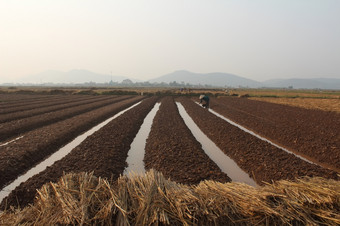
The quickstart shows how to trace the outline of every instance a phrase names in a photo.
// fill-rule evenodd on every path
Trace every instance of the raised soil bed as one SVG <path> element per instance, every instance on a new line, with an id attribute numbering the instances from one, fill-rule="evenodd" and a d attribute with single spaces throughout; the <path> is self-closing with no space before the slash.
<path id="1" fill-rule="evenodd" d="M 145 97 L 137 96 L 137 97 L 126 99 L 92 111 L 72 117 L 67 119 L 32 131 L 25 134 L 24 137 L 14 142 L 4 146 L 0 146 L 0 188 L 2 188 L 11 181 L 15 179 L 18 175 L 22 174 L 39 162 L 48 156 L 53 153 L 76 137 L 81 133 L 84 132 L 94 126 L 124 109 L 143 99 Z"/>
<path id="2" fill-rule="evenodd" d="M 144 161 L 146 170 L 152 168 L 163 173 L 165 177 L 169 178 L 177 182 L 188 184 L 196 184 L 203 180 L 208 179 L 224 182 L 228 182 L 232 180 L 224 173 L 218 167 L 205 153 L 200 144 L 194 137 L 191 132 L 186 126 L 178 111 L 177 107 L 172 97 L 165 97 L 162 100 L 159 110 L 154 118 L 150 133 L 146 144 Z"/>
<path id="3" fill-rule="evenodd" d="M 329 170 L 307 162 L 272 145 L 265 141 L 261 140 L 250 134 L 228 123 L 224 120 L 216 116 L 195 103 L 191 99 L 185 98 L 179 98 L 180 102 L 184 105 L 185 109 L 202 131 L 224 152 L 230 157 L 259 184 L 263 184 L 263 182 L 269 182 L 285 179 L 293 180 L 298 177 L 309 176 L 317 176 L 335 179 L 340 179 L 335 171 Z"/>
<path id="4" fill-rule="evenodd" d="M 54 163 L 53 165 L 37 175 L 34 176 L 27 181 L 23 183 L 12 192 L 1 204 L 2 209 L 9 205 L 20 206 L 22 207 L 32 202 L 38 188 L 50 181 L 55 182 L 62 176 L 64 172 L 94 172 L 94 175 L 113 180 L 116 180 L 123 172 L 126 165 L 125 161 L 131 144 L 141 125 L 145 117 L 152 108 L 158 99 L 153 97 L 145 100 L 141 103 L 110 122 L 102 128 L 87 138 L 78 146 L 62 159 Z"/>
<path id="5" fill-rule="evenodd" d="M 222 97 L 224 98 L 211 98 L 211 108 L 217 112 L 225 116 L 247 128 L 292 151 L 310 157 L 310 159 L 324 164 L 340 172 L 340 114 L 333 112 L 328 112 L 319 110 L 305 109 L 297 107 L 283 105 L 253 100 L 245 98 Z"/>

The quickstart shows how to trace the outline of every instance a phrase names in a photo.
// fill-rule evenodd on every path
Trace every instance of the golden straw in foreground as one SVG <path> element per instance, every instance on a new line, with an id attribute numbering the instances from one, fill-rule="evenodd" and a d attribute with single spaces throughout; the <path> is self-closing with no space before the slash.
<path id="1" fill-rule="evenodd" d="M 213 181 L 204 181 L 197 185 L 189 186 L 176 183 L 165 178 L 161 173 L 152 170 L 143 175 L 131 174 L 127 176 L 122 176 L 111 185 L 106 179 L 97 178 L 90 173 L 72 174 L 65 175 L 56 183 L 47 183 L 40 189 L 33 205 L 27 207 L 21 210 L 17 209 L 7 210 L 0 214 L 0 225 L 10 225 L 25 224 L 29 225 L 74 224 L 130 225 L 246 225 L 318 225 L 322 224 L 329 225 L 340 225 L 340 182 L 321 178 L 303 178 L 294 182 L 286 181 L 280 181 L 260 187 L 255 188 L 241 183 L 221 183 Z"/>

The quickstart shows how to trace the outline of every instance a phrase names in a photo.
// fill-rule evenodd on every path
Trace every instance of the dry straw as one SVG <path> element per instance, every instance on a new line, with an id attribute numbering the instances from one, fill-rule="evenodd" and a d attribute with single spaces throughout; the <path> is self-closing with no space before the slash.
<path id="1" fill-rule="evenodd" d="M 45 184 L 38 192 L 34 204 L 21 210 L 17 209 L 7 210 L 0 215 L 0 225 L 30 225 L 73 224 L 86 225 L 90 224 L 107 225 L 242 225 L 340 225 L 340 182 L 321 178 L 305 178 L 299 179 L 294 182 L 288 181 L 280 181 L 260 187 L 255 188 L 241 183 L 221 183 L 213 181 L 204 181 L 194 186 L 182 185 L 166 179 L 161 173 L 151 170 L 144 175 L 132 174 L 121 177 L 111 185 L 106 179 L 97 178 L 91 173 L 69 174 L 65 175 L 56 183 Z"/>

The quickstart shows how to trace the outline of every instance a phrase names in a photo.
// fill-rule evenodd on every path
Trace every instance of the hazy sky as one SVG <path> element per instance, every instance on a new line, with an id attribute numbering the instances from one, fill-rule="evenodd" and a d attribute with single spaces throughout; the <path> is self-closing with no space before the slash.
<path id="1" fill-rule="evenodd" d="M 145 80 L 182 69 L 200 73 L 213 72 L 223 72 L 236 74 L 248 78 L 260 81 L 273 78 L 292 78 L 323 77 L 340 78 L 340 0 L 99 0 L 0 0 L 0 82 L 48 70 L 68 71 L 74 69 L 84 69 L 99 73 L 127 76 Z"/>

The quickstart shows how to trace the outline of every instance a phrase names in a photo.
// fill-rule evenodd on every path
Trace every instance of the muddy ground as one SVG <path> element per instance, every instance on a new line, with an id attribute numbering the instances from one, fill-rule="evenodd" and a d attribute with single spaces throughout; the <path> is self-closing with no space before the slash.
<path id="1" fill-rule="evenodd" d="M 140 104 L 121 115 L 93 134 L 85 139 L 81 144 L 74 149 L 66 156 L 49 167 L 44 171 L 34 176 L 27 181 L 23 183 L 12 192 L 1 204 L 2 209 L 9 205 L 19 206 L 23 207 L 32 202 L 38 188 L 50 181 L 56 182 L 59 177 L 63 175 L 63 172 L 89 172 L 94 171 L 94 175 L 110 179 L 115 180 L 122 174 L 126 166 L 126 158 L 131 144 L 146 116 L 157 101 L 156 96 L 145 100 Z"/>
<path id="2" fill-rule="evenodd" d="M 339 179 L 335 171 L 328 170 L 313 164 L 311 164 L 268 143 L 255 137 L 228 123 L 224 120 L 216 116 L 195 103 L 191 99 L 185 98 L 179 98 L 180 102 L 184 105 L 185 109 L 199 127 L 219 148 L 231 158 L 259 184 L 263 182 L 269 182 L 277 180 L 286 179 L 292 180 L 297 177 L 308 176 L 318 176 L 335 179 Z"/>
<path id="3" fill-rule="evenodd" d="M 57 96 L 50 96 L 50 98 L 43 98 L 33 101 L 26 100 L 24 99 L 19 102 L 19 101 L 13 103 L 11 102 L 7 104 L 0 104 L 1 109 L 0 110 L 0 115 L 24 110 L 29 110 L 33 109 L 47 106 L 51 106 L 55 103 L 63 103 L 63 102 L 79 100 L 84 99 L 97 98 L 99 97 L 93 96 L 87 96 L 89 97 L 83 96 L 61 96 L 55 95 Z"/>
<path id="4" fill-rule="evenodd" d="M 39 162 L 72 140 L 80 134 L 88 130 L 103 121 L 144 98 L 145 97 L 137 96 L 132 98 L 126 99 L 92 111 L 72 117 L 68 119 L 37 129 L 24 134 L 24 137 L 14 142 L 4 146 L 0 146 L 0 188 L 3 188 L 6 184 L 15 179 L 18 175 L 22 174 Z"/>
<path id="5" fill-rule="evenodd" d="M 156 98 L 148 98 L 140 104 L 114 120 L 85 140 L 68 155 L 41 173 L 33 177 L 14 190 L 6 200 L 1 204 L 3 208 L 9 205 L 18 205 L 22 207 L 33 201 L 36 189 L 45 183 L 51 181 L 56 181 L 64 172 L 94 171 L 96 176 L 105 177 L 114 180 L 123 172 L 126 165 L 127 152 L 145 117 L 156 102 Z M 275 180 L 286 179 L 292 180 L 297 177 L 308 176 L 320 176 L 339 180 L 337 173 L 306 162 L 247 133 L 221 119 L 194 103 L 191 99 L 182 97 L 178 99 L 184 106 L 190 116 L 206 135 L 230 157 L 259 184 Z M 205 179 L 211 179 L 225 182 L 230 180 L 204 152 L 189 130 L 180 116 L 172 97 L 165 97 L 163 101 L 153 123 L 146 147 L 145 164 L 147 169 L 154 168 L 175 181 L 188 184 L 195 184 Z M 25 133 L 23 138 L 5 146 L 0 146 L 0 188 L 14 179 L 51 154 L 83 132 L 89 129 L 100 122 L 144 98 L 140 96 L 123 100 L 125 97 L 93 110 L 42 127 Z M 261 116 L 252 113 L 256 111 L 255 109 L 248 113 L 246 104 L 243 109 L 235 109 L 226 112 L 243 123 L 256 124 L 263 130 L 270 134 L 274 128 L 269 128 L 265 122 L 273 120 L 270 115 L 274 114 L 270 108 Z M 212 98 L 211 107 L 222 112 L 228 105 L 219 102 L 220 100 Z M 282 117 L 275 113 L 277 120 Z"/>
<path id="6" fill-rule="evenodd" d="M 64 98 L 69 96 L 71 95 L 36 95 L 18 94 L 0 94 L 0 107 L 9 107 L 16 106 L 27 105 L 36 102 L 43 102 L 47 100 L 52 100 L 60 98 Z"/>
<path id="7" fill-rule="evenodd" d="M 108 99 L 93 102 L 85 105 L 77 106 L 72 107 L 53 112 L 43 114 L 16 120 L 5 123 L 0 123 L 0 143 L 8 139 L 14 138 L 25 132 L 44 126 L 55 123 L 62 120 L 69 118 L 76 115 L 91 111 L 97 108 L 103 107 L 105 106 L 119 101 L 130 97 L 132 96 L 125 96 L 117 97 L 115 96 Z"/>
<path id="8" fill-rule="evenodd" d="M 328 112 L 319 110 L 305 109 L 297 107 L 283 105 L 253 100 L 245 98 L 222 97 L 224 98 L 212 98 L 211 105 L 212 109 L 249 129 L 290 150 L 310 157 L 311 159 L 332 167 L 340 173 L 340 114 L 333 112 Z"/>
<path id="9" fill-rule="evenodd" d="M 57 100 L 51 101 L 51 99 L 48 103 L 42 104 L 33 104 L 28 107 L 29 106 L 14 107 L 10 108 L 6 108 L 6 112 L 8 113 L 1 113 L 0 116 L 0 123 L 8 122 L 11 121 L 23 118 L 30 117 L 37 115 L 40 115 L 46 113 L 53 112 L 64 109 L 83 105 L 88 104 L 107 99 L 109 99 L 110 98 L 106 96 L 106 98 L 102 96 L 101 97 L 95 96 L 88 97 L 84 96 L 83 97 L 79 96 L 81 97 L 67 99 Z"/>
<path id="10" fill-rule="evenodd" d="M 208 179 L 224 182 L 228 182 L 232 180 L 224 173 L 218 167 L 205 153 L 200 144 L 194 137 L 191 132 L 186 126 L 178 111 L 177 107 L 172 97 L 165 97 L 162 100 L 159 110 L 154 118 L 150 133 L 146 144 L 144 161 L 146 169 L 156 169 L 157 171 L 162 172 L 164 176 L 174 181 L 187 184 L 196 184 L 203 180 Z"/>

